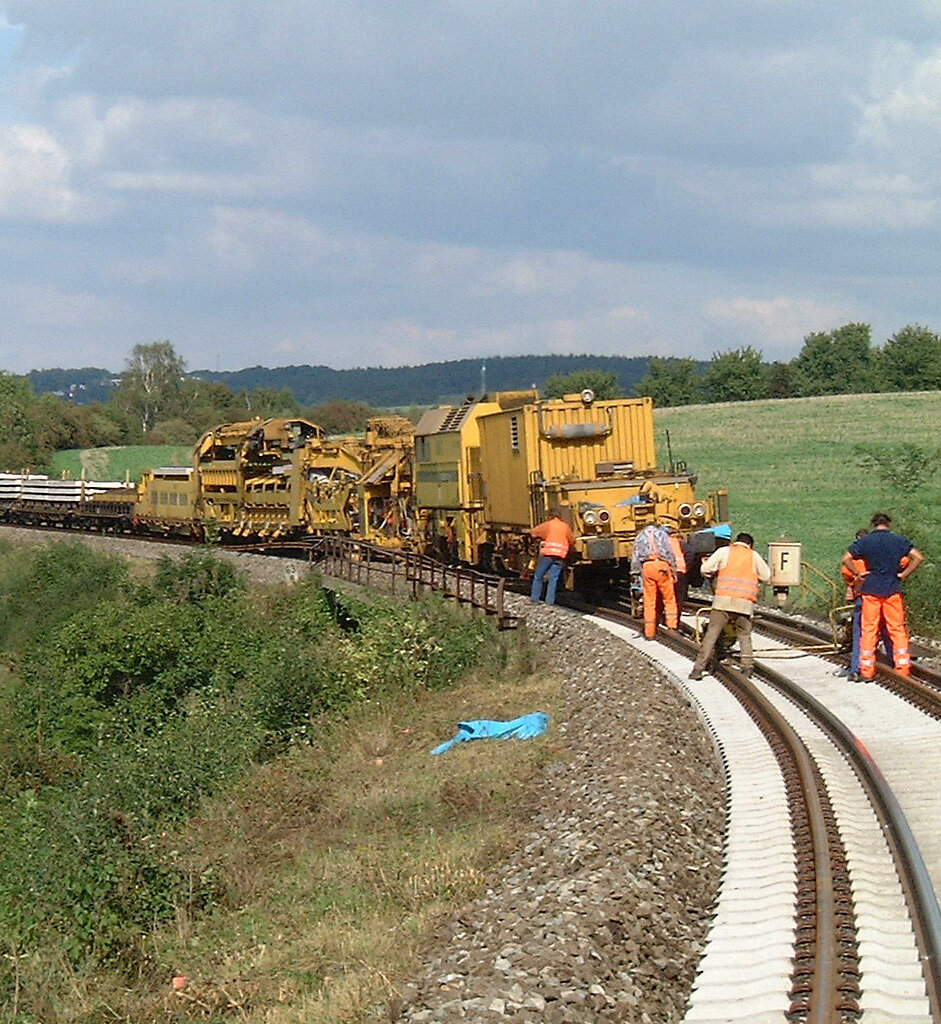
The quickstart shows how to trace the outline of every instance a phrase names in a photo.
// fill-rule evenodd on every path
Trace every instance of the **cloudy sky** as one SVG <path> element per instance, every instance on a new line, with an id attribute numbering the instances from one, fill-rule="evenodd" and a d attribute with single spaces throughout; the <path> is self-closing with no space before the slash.
<path id="1" fill-rule="evenodd" d="M 466 357 L 537 353 L 708 356 L 750 343 L 772 360 L 796 356 L 807 333 L 858 320 L 871 323 L 876 344 L 910 322 L 941 330 L 941 0 L 647 0 L 74 0 L 0 0 L 0 370 L 90 365 L 121 369 L 133 345 L 169 339 L 192 370 L 304 364 L 391 366 Z"/>

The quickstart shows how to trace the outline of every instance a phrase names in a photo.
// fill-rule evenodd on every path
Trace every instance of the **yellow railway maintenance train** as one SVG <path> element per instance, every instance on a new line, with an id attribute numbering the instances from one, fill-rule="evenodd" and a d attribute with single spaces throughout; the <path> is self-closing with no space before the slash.
<path id="1" fill-rule="evenodd" d="M 416 426 L 399 416 L 375 417 L 361 436 L 326 437 L 317 425 L 297 417 L 224 424 L 206 432 L 196 444 L 191 466 L 153 469 L 137 485 L 53 480 L 0 474 L 0 518 L 11 523 L 68 526 L 246 544 L 328 535 L 345 536 L 502 572 L 524 575 L 538 553 L 528 531 L 557 507 L 577 538 L 569 560 L 568 584 L 589 573 L 613 576 L 626 568 L 637 533 L 651 521 L 669 522 L 708 551 L 714 539 L 709 528 L 728 519 L 727 492 L 720 490 L 702 498 L 695 493 L 696 478 L 682 463 L 658 469 L 654 440 L 653 407 L 650 398 L 599 400 L 589 390 L 557 400 L 540 400 L 536 391 L 503 392 L 429 410 Z"/>

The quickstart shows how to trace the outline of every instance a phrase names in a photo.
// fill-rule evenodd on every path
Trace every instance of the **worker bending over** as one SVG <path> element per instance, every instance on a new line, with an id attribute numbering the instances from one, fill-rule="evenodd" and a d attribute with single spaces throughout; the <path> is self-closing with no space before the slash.
<path id="1" fill-rule="evenodd" d="M 704 577 L 715 576 L 713 602 L 710 613 L 708 626 L 698 655 L 689 676 L 693 680 L 701 679 L 720 635 L 727 624 L 732 623 L 740 645 L 742 672 L 747 676 L 751 675 L 754 663 L 751 636 L 752 617 L 759 593 L 759 584 L 769 582 L 771 577 L 770 566 L 753 550 L 754 538 L 748 533 L 739 533 L 733 543 L 716 551 L 702 564 L 701 572 Z"/>

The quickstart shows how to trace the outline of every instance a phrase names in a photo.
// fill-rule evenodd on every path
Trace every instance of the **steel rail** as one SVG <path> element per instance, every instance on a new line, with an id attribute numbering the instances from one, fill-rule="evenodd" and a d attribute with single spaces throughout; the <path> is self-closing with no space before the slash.
<path id="1" fill-rule="evenodd" d="M 872 756 L 855 734 L 812 695 L 776 671 L 763 667 L 758 671 L 766 681 L 808 714 L 825 732 L 849 762 L 866 791 L 883 827 L 883 831 L 892 849 L 907 896 L 921 951 L 924 976 L 933 1019 L 941 1021 L 941 915 L 936 894 L 919 848 L 906 818 L 896 798 Z"/>
<path id="2" fill-rule="evenodd" d="M 840 989 L 841 972 L 838 968 L 837 913 L 833 867 L 836 858 L 831 848 L 831 836 L 814 761 L 802 739 L 774 706 L 763 696 L 752 682 L 728 669 L 723 669 L 719 678 L 738 698 L 764 731 L 776 734 L 785 746 L 784 756 L 791 760 L 798 774 L 802 807 L 807 815 L 806 828 L 812 849 L 813 871 L 813 908 L 799 913 L 798 945 L 795 949 L 795 965 L 798 959 L 801 931 L 812 934 L 813 964 L 809 979 L 804 981 L 795 967 L 791 1014 L 804 1016 L 812 1024 L 831 1024 L 843 1001 L 843 995 Z"/>
<path id="3" fill-rule="evenodd" d="M 811 854 L 804 854 L 803 861 L 812 865 L 812 898 L 805 892 L 799 893 L 798 932 L 795 941 L 791 997 L 793 1018 L 815 1024 L 832 1024 L 839 1014 L 855 1010 L 855 1003 L 846 993 L 845 971 L 839 952 L 836 866 L 845 863 L 844 850 L 833 828 L 828 796 L 820 781 L 816 763 L 806 745 L 790 724 L 750 680 L 734 669 L 721 667 L 715 675 L 739 700 L 767 737 L 780 764 L 788 789 L 796 847 L 799 854 L 803 844 L 796 841 L 803 825 Z M 697 644 L 679 631 L 660 629 L 657 639 L 684 655 L 695 656 Z M 583 605 L 581 609 L 637 629 L 637 624 L 626 611 L 607 608 L 592 608 Z M 805 870 L 799 873 L 798 884 L 806 889 L 809 884 Z M 806 959 L 813 961 L 808 972 L 800 964 Z M 797 776 L 797 786 L 793 785 L 793 774 Z"/>
<path id="4" fill-rule="evenodd" d="M 797 684 L 767 666 L 760 666 L 756 671 L 765 680 L 809 715 L 823 730 L 851 765 L 878 817 L 897 864 L 919 944 L 927 993 L 933 1019 L 941 1021 L 941 910 L 936 893 L 919 848 L 903 811 L 873 757 L 854 733 L 823 704 Z M 900 696 L 937 718 L 941 718 L 941 691 L 880 664 L 876 669 L 881 681 Z M 802 633 L 821 634 L 821 628 L 785 621 L 774 615 L 771 629 L 767 616 L 762 626 L 788 643 L 790 638 L 796 638 L 798 645 L 804 640 Z M 924 674 L 941 682 L 941 676 L 923 668 Z"/>

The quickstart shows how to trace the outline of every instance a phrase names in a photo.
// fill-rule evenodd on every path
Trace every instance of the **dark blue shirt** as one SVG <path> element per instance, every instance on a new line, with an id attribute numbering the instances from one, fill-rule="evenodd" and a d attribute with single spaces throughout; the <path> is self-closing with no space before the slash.
<path id="1" fill-rule="evenodd" d="M 848 549 L 852 557 L 861 559 L 865 562 L 868 572 L 863 581 L 860 593 L 874 596 L 885 597 L 902 592 L 902 586 L 897 574 L 901 571 L 900 560 L 912 550 L 913 545 L 911 541 L 888 530 L 876 529 L 856 540 Z"/>

